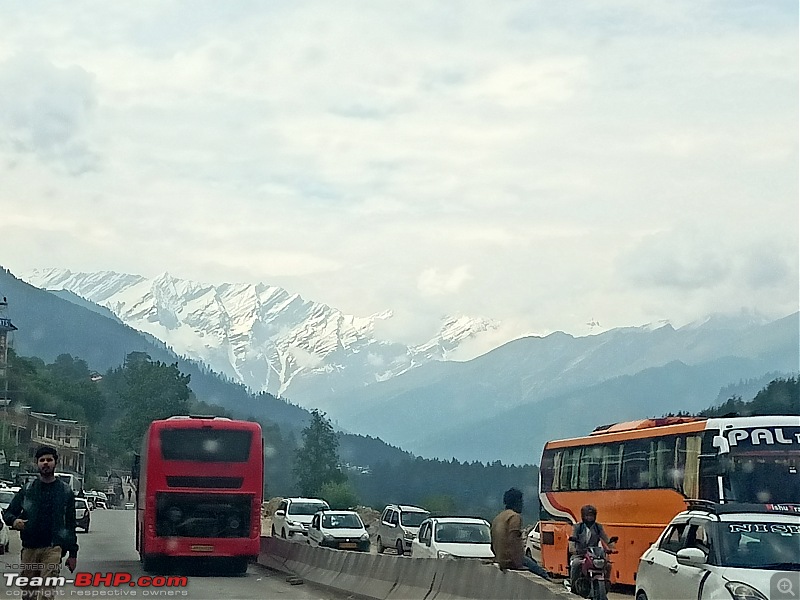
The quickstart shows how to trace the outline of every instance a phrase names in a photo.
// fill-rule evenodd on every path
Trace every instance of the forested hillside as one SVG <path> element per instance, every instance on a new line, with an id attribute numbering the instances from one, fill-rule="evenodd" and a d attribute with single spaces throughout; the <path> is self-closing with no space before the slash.
<path id="1" fill-rule="evenodd" d="M 13 350 L 9 353 L 11 410 L 27 405 L 33 411 L 53 413 L 60 417 L 88 424 L 87 480 L 89 487 L 109 469 L 127 469 L 150 421 L 178 414 L 207 414 L 233 417 L 226 408 L 200 400 L 190 387 L 191 376 L 181 372 L 177 365 L 155 360 L 142 351 L 129 353 L 123 364 L 100 373 L 92 371 L 85 360 L 64 353 L 48 364 L 40 358 L 19 356 Z M 536 468 L 452 461 L 429 460 L 417 457 L 373 437 L 338 433 L 339 460 L 359 503 L 379 508 L 392 501 L 422 504 L 443 512 L 461 512 L 488 515 L 498 508 L 502 491 L 512 486 L 529 489 L 531 506 L 535 505 Z M 262 425 L 265 441 L 265 492 L 267 496 L 285 496 L 299 493 L 294 470 L 299 443 L 298 430 L 264 419 L 250 417 Z M 7 456 L 14 457 L 16 449 L 3 442 Z"/>

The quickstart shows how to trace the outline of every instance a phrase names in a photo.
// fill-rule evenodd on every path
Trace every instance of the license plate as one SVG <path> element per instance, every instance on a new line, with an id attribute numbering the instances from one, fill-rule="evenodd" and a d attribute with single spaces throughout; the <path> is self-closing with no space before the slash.
<path id="1" fill-rule="evenodd" d="M 346 542 L 344 543 L 340 543 L 339 546 L 341 548 L 357 548 L 357 544 L 355 543 Z"/>
<path id="2" fill-rule="evenodd" d="M 191 551 L 198 552 L 213 552 L 214 550 L 214 546 L 212 545 L 193 545 L 190 547 Z"/>

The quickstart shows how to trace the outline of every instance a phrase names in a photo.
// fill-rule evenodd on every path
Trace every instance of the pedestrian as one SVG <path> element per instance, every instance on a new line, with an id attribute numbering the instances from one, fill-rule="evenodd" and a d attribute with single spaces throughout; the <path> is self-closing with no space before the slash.
<path id="1" fill-rule="evenodd" d="M 523 546 L 521 513 L 523 508 L 523 494 L 519 489 L 511 488 L 504 493 L 503 500 L 505 509 L 496 516 L 491 525 L 491 544 L 497 563 L 502 571 L 509 569 L 517 570 L 526 569 L 548 581 L 553 581 L 550 576 L 535 560 L 525 555 Z"/>
<path id="2" fill-rule="evenodd" d="M 70 486 L 55 476 L 58 459 L 58 450 L 49 446 L 40 446 L 35 453 L 38 478 L 30 480 L 16 493 L 4 514 L 4 522 L 19 533 L 22 544 L 21 561 L 21 577 L 39 577 L 44 581 L 50 577 L 59 577 L 62 558 L 67 555 L 66 564 L 72 573 L 76 569 L 78 548 L 76 532 L 75 495 Z M 22 591 L 22 598 L 47 598 L 55 596 L 53 587 L 25 587 Z"/>
<path id="3" fill-rule="evenodd" d="M 129 488 L 127 492 L 127 500 L 130 501 L 131 501 L 132 495 L 132 488 Z"/>

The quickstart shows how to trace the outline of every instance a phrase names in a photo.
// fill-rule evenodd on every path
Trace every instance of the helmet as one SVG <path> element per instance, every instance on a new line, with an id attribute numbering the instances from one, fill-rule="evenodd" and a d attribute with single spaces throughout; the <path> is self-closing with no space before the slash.
<path id="1" fill-rule="evenodd" d="M 587 516 L 592 515 L 596 520 L 597 514 L 597 508 L 592 505 L 586 505 L 581 508 L 581 517 L 583 521 Z"/>

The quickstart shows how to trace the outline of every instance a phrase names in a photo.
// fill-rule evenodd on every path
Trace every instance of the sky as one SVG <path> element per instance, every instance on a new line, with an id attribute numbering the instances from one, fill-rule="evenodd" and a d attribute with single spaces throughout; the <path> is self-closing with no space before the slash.
<path id="1" fill-rule="evenodd" d="M 777 318 L 798 310 L 798 3 L 738 1 L 430 2 L 233 2 L 146 0 L 135 2 L 6 2 L 0 22 L 0 209 L 4 215 L 0 264 L 15 273 L 47 267 L 174 276 L 206 282 L 265 282 L 359 316 L 393 310 L 388 335 L 411 343 L 428 339 L 444 315 L 465 314 L 493 319 L 501 325 L 483 343 L 491 345 L 528 334 L 562 330 L 576 335 L 667 320 L 679 325 L 716 313 L 752 313 Z"/>

